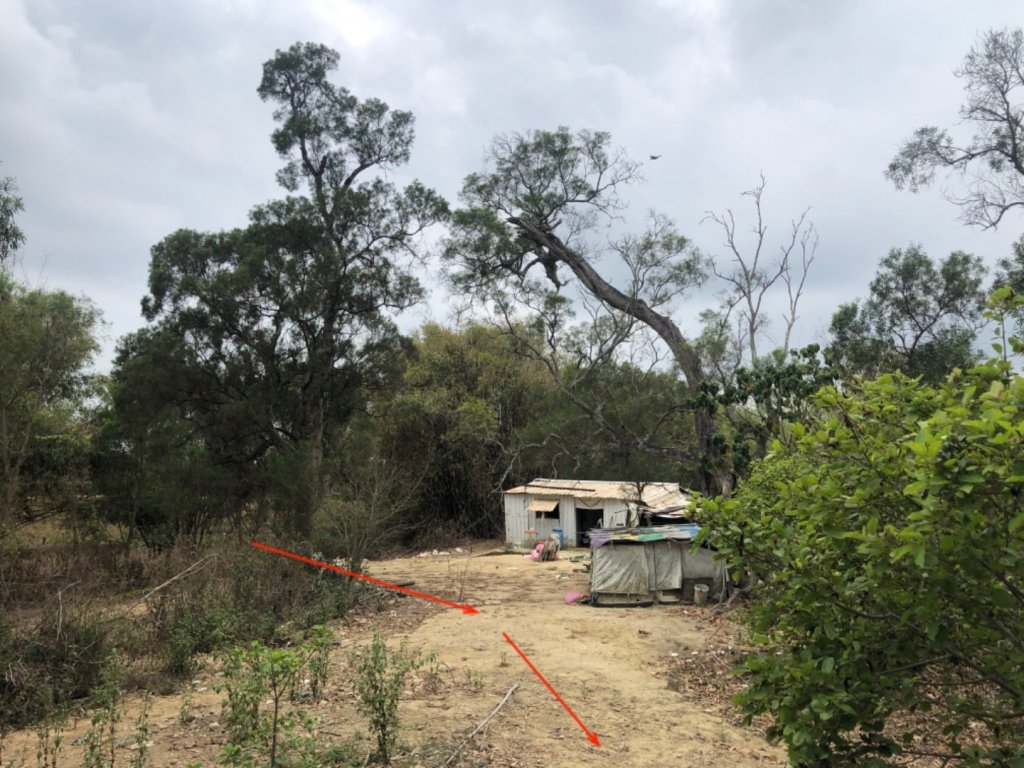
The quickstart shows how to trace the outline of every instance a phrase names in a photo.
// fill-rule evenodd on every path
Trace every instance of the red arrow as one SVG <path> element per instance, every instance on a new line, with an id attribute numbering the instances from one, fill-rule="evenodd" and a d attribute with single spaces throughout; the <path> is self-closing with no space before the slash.
<path id="1" fill-rule="evenodd" d="M 601 746 L 597 734 L 589 730 L 575 713 L 527 657 L 506 632 L 502 632 L 502 636 L 514 649 L 527 665 L 547 688 L 573 719 L 586 734 L 589 741 L 597 747 Z"/>
<path id="2" fill-rule="evenodd" d="M 278 555 L 311 565 L 333 571 L 408 595 L 441 604 L 451 608 L 456 608 L 467 614 L 477 614 L 480 612 L 470 604 L 458 604 L 427 594 L 371 577 L 367 575 L 347 570 L 334 565 L 309 558 L 255 541 L 250 541 L 253 547 Z"/>

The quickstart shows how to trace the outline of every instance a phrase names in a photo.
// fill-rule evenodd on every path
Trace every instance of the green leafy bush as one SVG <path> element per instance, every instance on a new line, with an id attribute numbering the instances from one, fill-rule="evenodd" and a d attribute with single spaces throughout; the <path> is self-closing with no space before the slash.
<path id="1" fill-rule="evenodd" d="M 303 680 L 309 680 L 310 695 L 317 700 L 321 696 L 327 675 L 327 654 L 334 637 L 326 628 L 316 626 L 307 642 L 296 648 L 270 648 L 255 640 L 247 646 L 230 649 L 224 655 L 224 666 L 226 698 L 223 703 L 224 722 L 228 730 L 229 740 L 222 753 L 222 764 L 239 768 L 261 764 L 255 761 L 262 755 L 266 757 L 270 766 L 318 766 L 322 764 L 323 751 L 316 736 L 313 718 L 301 709 L 285 711 L 286 697 L 295 698 Z M 265 711 L 262 705 L 269 699 L 270 711 Z"/>
<path id="2" fill-rule="evenodd" d="M 876 765 L 928 754 L 962 765 L 1020 765 L 1024 748 L 1024 428 L 1024 380 L 1002 359 L 954 375 L 932 387 L 898 374 L 821 390 L 813 399 L 822 416 L 814 426 L 794 425 L 791 445 L 779 445 L 754 476 L 755 482 L 771 478 L 777 492 L 739 494 L 734 500 L 705 502 L 711 518 L 719 523 L 714 542 L 733 563 L 758 568 L 763 582 L 749 613 L 754 637 L 765 649 L 747 658 L 748 690 L 739 698 L 748 716 L 774 715 L 768 736 L 785 741 L 793 764 L 823 766 Z M 908 719 L 928 727 L 928 733 L 896 727 Z"/>
<path id="3" fill-rule="evenodd" d="M 377 739 L 377 755 L 385 764 L 389 763 L 397 740 L 399 724 L 398 705 L 407 675 L 433 660 L 433 655 L 426 655 L 410 650 L 406 640 L 397 649 L 389 653 L 384 636 L 375 634 L 369 646 L 352 654 L 350 661 L 353 673 L 353 685 L 359 700 L 357 706 L 361 714 L 367 717 L 371 730 Z"/>

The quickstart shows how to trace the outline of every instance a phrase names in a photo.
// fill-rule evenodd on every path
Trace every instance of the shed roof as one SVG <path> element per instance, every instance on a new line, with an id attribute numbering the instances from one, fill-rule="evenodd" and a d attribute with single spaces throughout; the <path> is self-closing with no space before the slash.
<path id="1" fill-rule="evenodd" d="M 701 526 L 694 524 L 677 524 L 648 527 L 610 528 L 601 528 L 590 531 L 590 539 L 592 548 L 598 548 L 610 542 L 615 543 L 629 542 L 634 543 L 643 543 L 666 540 L 687 541 L 693 540 L 701 531 Z"/>
<path id="2" fill-rule="evenodd" d="M 645 483 L 639 500 L 636 483 L 621 481 L 592 481 L 538 478 L 528 484 L 507 490 L 506 494 L 530 495 L 534 497 L 547 497 L 567 496 L 579 499 L 591 504 L 602 499 L 613 499 L 634 502 L 639 501 L 642 506 L 653 511 L 676 509 L 688 505 L 691 498 L 675 483 Z"/>

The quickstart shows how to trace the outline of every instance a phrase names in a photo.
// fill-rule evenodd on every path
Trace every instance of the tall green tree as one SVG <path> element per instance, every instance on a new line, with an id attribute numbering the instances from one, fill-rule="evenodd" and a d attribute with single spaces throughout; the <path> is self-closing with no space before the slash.
<path id="1" fill-rule="evenodd" d="M 129 536 L 138 535 L 151 550 L 158 551 L 170 547 L 179 539 L 200 541 L 211 528 L 227 518 L 238 525 L 265 522 L 264 484 L 259 480 L 265 461 L 229 461 L 209 444 L 192 420 L 182 394 L 189 389 L 180 379 L 194 372 L 185 362 L 183 344 L 169 331 L 157 328 L 141 330 L 121 340 L 93 448 L 93 480 L 101 500 L 100 507 L 107 520 L 124 527 Z M 226 417 L 225 433 L 232 426 Z"/>
<path id="2" fill-rule="evenodd" d="M 696 438 L 696 446 L 659 444 L 646 434 L 632 435 L 602 417 L 602 403 L 580 401 L 617 440 L 656 454 L 669 454 L 698 468 L 702 488 L 729 489 L 732 479 L 718 443 L 714 409 L 695 403 L 709 374 L 697 346 L 672 319 L 669 307 L 706 278 L 706 262 L 666 217 L 652 214 L 646 228 L 608 244 L 604 225 L 626 206 L 619 192 L 639 177 L 640 165 L 612 146 L 608 133 L 561 129 L 500 136 L 493 141 L 488 169 L 466 177 L 461 194 L 465 207 L 456 214 L 454 233 L 447 249 L 456 285 L 494 306 L 509 329 L 522 321 L 539 332 L 549 349 L 534 346 L 538 357 L 553 367 L 565 352 L 578 358 L 588 371 L 615 360 L 641 335 L 649 345 L 652 335 L 660 341 L 685 381 Z M 598 269 L 602 260 L 616 263 L 624 279 L 616 283 Z M 582 336 L 572 325 L 577 311 L 585 315 Z"/>
<path id="3" fill-rule="evenodd" d="M 841 374 L 873 377 L 885 372 L 900 371 L 935 383 L 957 367 L 966 368 L 977 360 L 974 344 L 982 319 L 984 266 L 977 257 L 960 251 L 954 252 L 936 264 L 917 244 L 904 249 L 893 249 L 881 260 L 866 301 L 843 304 L 833 316 L 830 329 L 832 340 L 826 355 Z"/>
<path id="4" fill-rule="evenodd" d="M 961 217 L 966 223 L 994 229 L 1010 211 L 1024 207 L 1024 34 L 1021 28 L 987 30 L 969 52 L 955 75 L 963 80 L 966 98 L 960 109 L 959 119 L 970 129 L 970 139 L 956 139 L 948 130 L 933 126 L 920 127 L 903 144 L 887 168 L 886 175 L 898 189 L 906 188 L 915 192 L 932 183 L 939 172 L 962 178 L 961 191 L 947 191 L 947 197 L 961 209 Z"/>
<path id="5" fill-rule="evenodd" d="M 57 458 L 62 436 L 69 437 L 74 431 L 74 420 L 62 416 L 78 409 L 87 390 L 86 369 L 98 347 L 94 336 L 100 313 L 87 301 L 63 292 L 27 288 L 16 283 L 5 273 L 0 272 L 0 374 L 0 530 L 33 515 L 32 501 L 25 492 L 32 485 L 33 473 L 26 473 L 26 469 L 40 470 L 49 460 Z"/>
<path id="6" fill-rule="evenodd" d="M 559 439 L 551 430 L 527 436 L 524 431 L 550 413 L 555 387 L 539 364 L 517 354 L 511 337 L 494 328 L 475 324 L 455 331 L 429 323 L 419 330 L 410 349 L 401 385 L 392 398 L 374 407 L 380 418 L 376 425 L 385 457 L 420 479 L 420 489 L 410 514 L 420 532 L 430 527 L 490 537 L 501 530 L 500 490 L 536 470 L 535 454 Z"/>
<path id="7" fill-rule="evenodd" d="M 323 458 L 345 423 L 360 406 L 363 389 L 379 379 L 399 340 L 391 315 L 418 302 L 422 291 L 408 264 L 423 230 L 447 217 L 445 200 L 416 181 L 400 189 L 386 175 L 408 161 L 415 133 L 412 113 L 392 110 L 379 99 L 361 100 L 328 80 L 340 61 L 337 53 L 322 45 L 302 43 L 280 51 L 264 65 L 258 95 L 275 106 L 273 144 L 286 163 L 277 176 L 290 196 L 254 208 L 247 228 L 219 233 L 175 232 L 152 249 L 149 286 L 142 308 L 152 327 L 124 342 L 116 373 L 122 385 L 156 387 L 157 399 L 171 403 L 216 464 L 236 466 L 235 475 L 255 474 L 264 483 L 275 477 L 291 485 L 279 498 L 292 500 L 292 523 L 298 530 L 308 530 L 322 490 Z M 147 368 L 146 358 L 162 361 L 161 376 L 127 374 Z M 244 496 L 263 493 L 254 479 Z M 145 422 L 136 425 L 137 434 L 148 431 Z"/>
<path id="8" fill-rule="evenodd" d="M 60 501 L 81 496 L 81 488 L 71 491 L 71 477 L 86 477 L 87 437 L 83 428 L 82 403 L 90 390 L 86 370 L 98 348 L 95 334 L 101 315 L 89 301 L 63 292 L 29 288 L 16 282 L 10 275 L 10 261 L 25 238 L 15 219 L 24 206 L 11 177 L 0 177 L 0 537 L 14 525 L 35 515 L 67 508 Z"/>

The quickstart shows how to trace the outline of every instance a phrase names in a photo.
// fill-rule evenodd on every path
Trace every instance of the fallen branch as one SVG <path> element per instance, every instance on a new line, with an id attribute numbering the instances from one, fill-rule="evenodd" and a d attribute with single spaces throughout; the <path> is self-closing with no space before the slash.
<path id="1" fill-rule="evenodd" d="M 156 593 L 178 580 L 197 570 L 200 566 L 204 565 L 217 556 L 215 554 L 211 554 L 191 565 L 186 569 L 151 590 L 128 609 L 124 615 L 130 616 L 134 609 L 143 603 Z"/>
<path id="2" fill-rule="evenodd" d="M 63 602 L 62 597 L 63 591 L 70 589 L 80 583 L 82 579 L 80 579 L 70 585 L 62 589 L 57 591 L 58 603 L 58 617 L 56 633 L 57 640 L 60 638 L 63 619 Z"/>
<path id="3" fill-rule="evenodd" d="M 447 768 L 461 752 L 468 742 L 496 715 L 507 702 L 518 688 L 520 684 L 516 683 L 507 692 L 503 698 L 498 704 L 474 729 L 459 745 L 442 766 L 442 768 Z"/>

